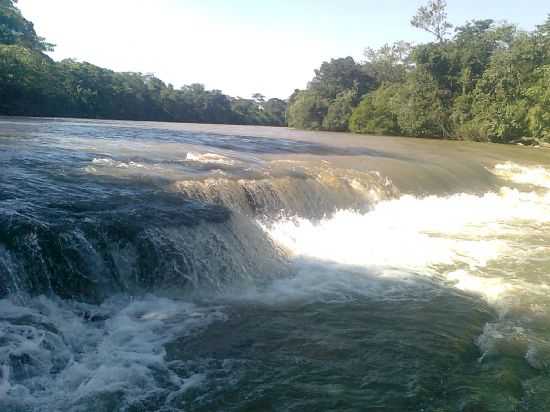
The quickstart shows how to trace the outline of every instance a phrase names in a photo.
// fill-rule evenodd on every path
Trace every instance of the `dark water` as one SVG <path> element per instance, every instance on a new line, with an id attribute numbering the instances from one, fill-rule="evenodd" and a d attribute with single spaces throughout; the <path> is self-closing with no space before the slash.
<path id="1" fill-rule="evenodd" d="M 504 146 L 300 132 L 278 128 L 2 118 L 0 126 L 0 411 L 548 411 L 550 404 L 550 154 L 544 150 Z"/>

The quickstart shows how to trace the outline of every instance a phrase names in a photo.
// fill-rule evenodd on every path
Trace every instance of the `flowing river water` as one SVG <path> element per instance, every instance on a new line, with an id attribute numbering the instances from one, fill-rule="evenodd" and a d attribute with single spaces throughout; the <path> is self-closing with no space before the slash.
<path id="1" fill-rule="evenodd" d="M 9 412 L 80 411 L 422 411 L 427 412 L 550 411 L 550 150 L 495 145 L 305 132 L 277 128 L 70 120 L 0 118 L 0 410 Z"/>

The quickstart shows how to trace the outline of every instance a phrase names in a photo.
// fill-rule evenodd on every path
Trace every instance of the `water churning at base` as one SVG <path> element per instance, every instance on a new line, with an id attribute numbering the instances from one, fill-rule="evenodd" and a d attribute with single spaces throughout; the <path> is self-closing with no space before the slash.
<path id="1" fill-rule="evenodd" d="M 91 127 L 54 124 L 52 134 L 23 121 L 20 139 L 0 137 L 0 156 L 10 166 L 0 178 L 0 382 L 0 409 L 12 411 L 230 411 L 271 409 L 288 411 L 347 409 L 450 411 L 460 410 L 543 411 L 549 406 L 550 322 L 550 247 L 550 171 L 543 161 L 492 161 L 446 158 L 438 152 L 420 158 L 413 143 L 395 155 L 339 149 L 322 159 L 305 153 L 314 143 L 303 143 L 304 155 L 284 152 L 287 143 L 201 135 L 205 147 L 178 140 L 177 132 L 158 142 L 147 129 L 99 130 L 114 137 L 89 136 Z M 242 153 L 218 147 L 230 143 L 243 146 Z M 470 176 L 478 176 L 470 191 L 461 189 Z M 27 132 L 35 127 L 44 134 Z"/>

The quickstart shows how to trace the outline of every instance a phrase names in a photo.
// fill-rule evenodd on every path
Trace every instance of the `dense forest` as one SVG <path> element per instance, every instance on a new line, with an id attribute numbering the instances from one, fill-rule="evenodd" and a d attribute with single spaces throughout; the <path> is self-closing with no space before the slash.
<path id="1" fill-rule="evenodd" d="M 357 62 L 351 57 L 334 59 L 321 65 L 306 90 L 297 90 L 289 99 L 288 126 L 305 129 L 347 131 L 370 134 L 466 139 L 479 141 L 539 143 L 550 142 L 550 17 L 532 32 L 520 31 L 515 25 L 487 20 L 474 20 L 455 28 L 447 20 L 447 6 L 445 0 L 431 0 L 410 20 L 413 26 L 431 33 L 434 37 L 434 42 L 414 46 L 404 41 L 386 45 L 376 50 L 366 48 L 364 62 Z"/>
<path id="2" fill-rule="evenodd" d="M 119 73 L 87 63 L 73 60 L 54 61 L 44 53 L 53 50 L 53 46 L 37 35 L 32 23 L 25 19 L 16 5 L 17 0 L 0 0 L 0 115 L 50 116 L 191 122 L 226 123 L 282 126 L 286 124 L 286 102 L 279 99 L 266 99 L 260 94 L 256 94 L 250 99 L 228 97 L 218 90 L 206 90 L 202 84 L 194 84 L 177 89 L 150 74 L 132 73 Z"/>
<path id="3" fill-rule="evenodd" d="M 266 99 L 259 93 L 249 99 L 229 97 L 218 90 L 207 90 L 201 83 L 175 88 L 150 74 L 116 72 L 87 63 L 69 59 L 56 62 L 45 54 L 55 47 L 37 35 L 32 23 L 25 19 L 16 5 L 17 0 L 0 0 L 0 114 L 11 115 L 50 116 L 243 124 L 288 126 L 303 129 L 342 131 L 369 134 L 465 139 L 477 141 L 539 143 L 550 142 L 550 17 L 532 32 L 523 31 L 513 24 L 478 19 L 454 28 L 447 20 L 446 0 L 430 0 L 411 20 L 411 25 L 434 35 L 434 42 L 414 46 L 404 40 L 377 49 L 366 48 L 364 61 L 358 63 L 351 57 L 333 59 L 322 64 L 305 90 L 296 90 L 287 102 L 279 99 Z"/>

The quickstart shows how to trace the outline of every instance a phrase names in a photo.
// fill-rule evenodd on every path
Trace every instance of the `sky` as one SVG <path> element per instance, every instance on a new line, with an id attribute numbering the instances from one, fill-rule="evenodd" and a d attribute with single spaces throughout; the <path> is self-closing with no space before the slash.
<path id="1" fill-rule="evenodd" d="M 56 45 L 55 52 L 49 54 L 55 59 L 74 58 L 118 71 L 134 71 L 153 74 L 176 87 L 200 82 L 210 89 L 219 89 L 232 96 L 249 97 L 256 91 L 270 97 L 287 98 L 295 88 L 304 88 L 322 62 L 333 58 L 351 56 L 361 61 L 364 47 L 379 47 L 385 43 L 403 40 L 419 43 L 431 40 L 429 35 L 411 27 L 409 23 L 417 8 L 428 0 L 148 0 L 19 0 L 19 5 L 26 18 L 34 22 L 37 33 Z M 461 24 L 467 20 L 489 18 L 517 23 L 521 28 L 529 30 L 542 23 L 550 12 L 550 1 L 544 0 L 448 0 L 449 21 L 454 24 Z"/>

